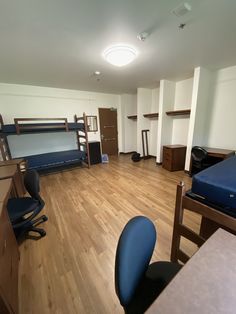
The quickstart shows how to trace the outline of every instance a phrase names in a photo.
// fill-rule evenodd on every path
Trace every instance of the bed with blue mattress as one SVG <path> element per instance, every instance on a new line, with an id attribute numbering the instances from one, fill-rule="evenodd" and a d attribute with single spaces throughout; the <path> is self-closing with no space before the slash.
<path id="1" fill-rule="evenodd" d="M 77 164 L 81 164 L 81 162 L 86 161 L 86 153 L 82 151 L 76 150 L 71 150 L 67 151 L 63 151 L 48 153 L 40 154 L 36 155 L 26 156 L 23 157 L 27 162 L 28 169 L 34 169 L 39 171 L 53 168 L 57 168 L 63 166 L 73 165 Z"/>
<path id="2" fill-rule="evenodd" d="M 224 213 L 236 218 L 236 156 L 232 156 L 234 157 L 229 158 L 206 169 L 193 176 L 192 183 L 192 189 L 185 194 L 190 197 L 205 204 L 214 208 Z"/>

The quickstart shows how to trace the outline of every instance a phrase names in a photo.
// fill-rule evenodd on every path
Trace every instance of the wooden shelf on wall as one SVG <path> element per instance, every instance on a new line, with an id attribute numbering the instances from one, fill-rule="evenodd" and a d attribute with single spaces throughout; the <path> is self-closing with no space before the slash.
<path id="1" fill-rule="evenodd" d="M 190 115 L 191 111 L 190 109 L 186 109 L 184 110 L 180 110 L 168 111 L 165 113 L 169 116 L 173 116 L 184 115 Z"/>
<path id="2" fill-rule="evenodd" d="M 136 120 L 137 120 L 137 115 L 131 115 L 126 117 L 129 119 Z"/>
<path id="3" fill-rule="evenodd" d="M 148 114 L 144 114 L 142 115 L 146 118 L 158 118 L 159 117 L 159 113 L 149 113 Z"/>

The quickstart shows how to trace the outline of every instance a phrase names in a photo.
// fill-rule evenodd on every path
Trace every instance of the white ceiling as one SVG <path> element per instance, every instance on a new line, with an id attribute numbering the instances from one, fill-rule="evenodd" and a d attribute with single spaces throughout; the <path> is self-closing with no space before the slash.
<path id="1" fill-rule="evenodd" d="M 212 69 L 220 68 L 236 64 L 236 0 L 194 0 L 188 1 L 192 6 L 192 11 L 183 18 L 178 18 L 170 12 L 183 1 L 179 0 L 31 0 L 0 0 L 0 81 L 3 82 L 95 91 L 117 93 L 135 92 L 137 87 L 153 87 L 158 85 L 158 81 L 163 78 L 176 80 L 185 78 L 191 75 L 195 67 L 200 65 Z M 122 68 L 117 68 L 105 62 L 101 55 L 102 51 L 110 44 L 121 42 L 129 43 L 137 48 L 140 56 L 131 64 Z M 151 34 L 145 42 L 137 41 L 137 33 L 148 30 Z M 98 83 L 92 74 L 96 69 L 102 72 L 101 79 Z M 178 26 L 182 21 L 187 23 L 185 30 L 179 30 Z"/>

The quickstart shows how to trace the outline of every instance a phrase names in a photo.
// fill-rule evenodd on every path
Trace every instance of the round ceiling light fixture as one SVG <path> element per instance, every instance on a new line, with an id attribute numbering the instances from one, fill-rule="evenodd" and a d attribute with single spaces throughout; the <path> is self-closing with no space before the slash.
<path id="1" fill-rule="evenodd" d="M 127 65 L 133 61 L 137 56 L 138 53 L 136 49 L 128 45 L 124 44 L 116 44 L 105 49 L 104 53 L 103 51 L 103 56 L 107 62 L 115 66 L 121 67 Z"/>

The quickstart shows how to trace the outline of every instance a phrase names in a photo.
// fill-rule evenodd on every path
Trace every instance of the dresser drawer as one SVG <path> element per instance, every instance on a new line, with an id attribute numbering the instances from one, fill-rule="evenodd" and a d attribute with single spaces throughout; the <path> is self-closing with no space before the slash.
<path id="1" fill-rule="evenodd" d="M 170 148 L 164 147 L 163 148 L 163 159 L 166 158 L 167 158 L 171 159 L 172 157 L 173 152 Z"/>

